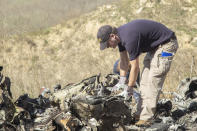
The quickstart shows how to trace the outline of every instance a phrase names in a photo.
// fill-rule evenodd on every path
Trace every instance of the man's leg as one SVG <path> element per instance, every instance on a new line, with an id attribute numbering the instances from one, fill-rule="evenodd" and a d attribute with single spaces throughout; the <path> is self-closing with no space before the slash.
<path id="1" fill-rule="evenodd" d="M 139 104 L 138 102 L 136 115 L 140 115 L 141 112 L 144 105 L 144 107 L 145 109 L 146 99 L 145 100 L 146 95 L 145 93 L 146 89 L 147 85 L 148 87 L 148 83 L 149 79 L 148 81 L 149 76 L 150 66 L 150 62 L 152 58 L 151 59 L 151 54 L 149 53 L 147 53 L 145 57 L 143 62 L 144 66 L 142 72 L 140 84 L 140 86 L 139 90 L 141 95 L 141 100 Z M 143 107 L 142 105 L 143 102 Z"/>
<path id="2" fill-rule="evenodd" d="M 152 60 L 151 58 L 149 74 L 145 76 L 147 76 L 147 78 L 142 78 L 147 80 L 145 85 L 143 81 L 142 80 L 140 89 L 142 96 L 142 102 L 143 100 L 142 107 L 142 111 L 140 115 L 140 120 L 142 120 L 146 121 L 152 118 L 156 110 L 156 105 L 158 101 L 159 95 L 163 85 L 165 79 L 168 72 L 170 68 L 173 57 L 174 56 L 166 57 L 160 57 L 162 51 L 168 52 L 174 54 L 175 54 L 177 49 L 178 49 L 178 45 L 176 40 L 172 41 L 171 41 L 158 48 L 155 52 L 151 54 Z"/>

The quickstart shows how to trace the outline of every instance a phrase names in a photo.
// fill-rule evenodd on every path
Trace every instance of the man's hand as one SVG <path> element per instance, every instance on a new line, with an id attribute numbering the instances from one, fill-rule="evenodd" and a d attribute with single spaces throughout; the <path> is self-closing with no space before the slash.
<path id="1" fill-rule="evenodd" d="M 118 91 L 118 90 L 127 88 L 127 85 L 125 84 L 126 82 L 126 77 L 122 76 L 120 76 L 120 79 L 118 83 L 113 87 L 112 87 L 111 91 L 113 92 L 114 91 Z"/>
<path id="2" fill-rule="evenodd" d="M 133 87 L 126 86 L 128 87 L 124 88 L 124 91 L 117 96 L 121 96 L 124 97 L 125 100 L 130 100 L 130 99 L 133 94 Z"/>
<path id="3" fill-rule="evenodd" d="M 130 99 L 132 95 L 134 100 L 135 98 L 135 102 L 138 103 L 142 100 L 141 99 L 140 93 L 139 93 L 134 89 L 132 88 L 134 87 L 131 87 L 127 86 L 122 93 L 119 94 L 119 96 L 123 96 L 125 100 L 130 100 Z"/>

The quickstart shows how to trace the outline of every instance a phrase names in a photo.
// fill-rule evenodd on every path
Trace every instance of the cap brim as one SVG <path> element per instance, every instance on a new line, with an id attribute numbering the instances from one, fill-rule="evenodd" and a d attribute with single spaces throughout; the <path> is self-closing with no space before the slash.
<path id="1" fill-rule="evenodd" d="M 100 50 L 105 50 L 103 49 L 107 48 L 107 41 L 105 42 L 100 43 Z"/>

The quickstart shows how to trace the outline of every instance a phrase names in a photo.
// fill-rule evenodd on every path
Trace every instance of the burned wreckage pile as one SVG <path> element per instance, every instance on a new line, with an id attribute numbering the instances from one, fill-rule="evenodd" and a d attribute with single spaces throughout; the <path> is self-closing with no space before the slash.
<path id="1" fill-rule="evenodd" d="M 1 73 L 0 78 L 1 95 L 0 96 L 0 131 L 14 130 L 21 131 L 29 131 L 33 130 L 44 131 L 56 130 L 77 131 L 112 131 L 147 130 L 161 131 L 162 130 L 197 130 L 197 77 L 189 78 L 182 81 L 178 88 L 178 93 L 173 92 L 172 95 L 174 96 L 172 100 L 165 99 L 161 99 L 158 104 L 155 119 L 150 127 L 137 127 L 134 125 L 135 121 L 133 114 L 136 109 L 136 105 L 133 100 L 126 101 L 115 93 L 108 90 L 118 82 L 119 76 L 112 74 L 107 75 L 100 83 L 100 75 L 93 76 L 82 81 L 80 83 L 68 85 L 62 88 L 58 85 L 54 87 L 54 91 L 45 90 L 36 98 L 31 98 L 26 94 L 22 95 L 13 103 L 11 90 L 10 89 L 11 83 L 9 77 L 4 77 Z M 0 70 L 2 70 L 1 66 Z"/>

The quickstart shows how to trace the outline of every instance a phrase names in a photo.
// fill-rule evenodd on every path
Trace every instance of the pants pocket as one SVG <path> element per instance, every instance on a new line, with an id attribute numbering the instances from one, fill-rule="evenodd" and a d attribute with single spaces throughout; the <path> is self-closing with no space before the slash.
<path id="1" fill-rule="evenodd" d="M 161 72 L 161 74 L 167 74 L 170 69 L 171 64 L 173 57 L 169 56 L 171 57 L 159 57 L 159 68 Z"/>

